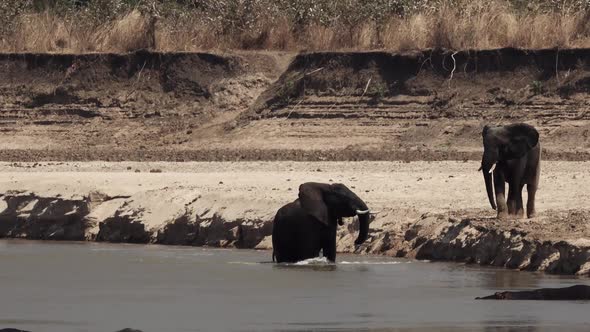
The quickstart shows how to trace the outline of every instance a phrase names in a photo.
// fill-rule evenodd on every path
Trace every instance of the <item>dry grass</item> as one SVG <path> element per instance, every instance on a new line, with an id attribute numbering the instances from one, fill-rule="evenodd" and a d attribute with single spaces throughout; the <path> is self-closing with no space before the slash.
<path id="1" fill-rule="evenodd" d="M 113 18 L 91 22 L 86 17 L 74 14 L 62 15 L 47 10 L 39 13 L 22 13 L 12 18 L 13 28 L 0 31 L 0 52 L 59 52 L 68 53 L 91 52 L 126 52 L 141 48 L 148 48 L 163 51 L 194 51 L 228 49 L 305 50 L 379 50 L 402 51 L 441 47 L 451 49 L 484 49 L 504 47 L 532 48 L 573 47 L 590 47 L 590 10 L 583 6 L 563 6 L 549 10 L 541 6 L 534 8 L 517 8 L 507 0 L 485 1 L 444 0 L 436 2 L 436 6 L 427 6 L 399 15 L 391 14 L 381 18 L 352 20 L 338 17 L 334 19 L 319 18 L 303 20 L 291 14 L 273 11 L 249 17 L 243 8 L 234 9 L 235 21 L 224 19 L 216 20 L 197 10 L 185 12 L 180 15 L 162 15 L 131 9 Z M 260 13 L 263 9 L 249 9 Z"/>
<path id="2" fill-rule="evenodd" d="M 97 50 L 115 52 L 120 51 L 126 52 L 144 48 L 154 49 L 156 45 L 155 25 L 157 18 L 153 16 L 142 15 L 138 10 L 133 10 L 122 18 L 114 21 L 102 26 L 92 37 L 96 46 Z"/>

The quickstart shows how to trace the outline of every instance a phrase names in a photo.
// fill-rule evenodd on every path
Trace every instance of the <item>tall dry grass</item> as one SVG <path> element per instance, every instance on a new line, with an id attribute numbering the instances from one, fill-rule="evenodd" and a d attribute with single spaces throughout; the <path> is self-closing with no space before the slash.
<path id="1" fill-rule="evenodd" d="M 171 1 L 136 0 L 132 5 L 124 6 L 122 0 L 89 0 L 90 7 L 73 7 L 74 0 L 51 0 L 56 3 L 63 1 L 61 9 L 49 6 L 38 8 L 22 6 L 18 10 L 0 5 L 0 17 L 4 16 L 7 24 L 0 28 L 0 52 L 58 52 L 69 53 L 92 52 L 125 52 L 143 48 L 165 51 L 194 51 L 228 49 L 303 50 L 379 50 L 402 51 L 441 47 L 451 49 L 484 49 L 504 47 L 534 48 L 571 47 L 590 47 L 590 0 L 539 0 L 535 1 L 509 0 L 415 0 L 376 0 L 372 3 L 359 0 L 320 1 L 302 0 L 239 0 L 183 2 Z"/>

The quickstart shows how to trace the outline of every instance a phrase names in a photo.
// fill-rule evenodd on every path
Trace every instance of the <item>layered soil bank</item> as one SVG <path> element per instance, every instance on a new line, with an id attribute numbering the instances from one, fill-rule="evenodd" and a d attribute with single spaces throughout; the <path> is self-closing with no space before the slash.
<path id="1" fill-rule="evenodd" d="M 306 161 L 341 160 L 478 160 L 481 149 L 481 128 L 485 125 L 524 121 L 538 127 L 546 160 L 590 160 L 590 50 L 499 50 L 457 52 L 433 50 L 404 54 L 393 54 L 384 52 L 283 54 L 275 53 L 202 54 L 196 53 L 152 53 L 68 55 L 14 54 L 0 55 L 0 160 L 11 161 L 70 160 L 151 160 L 172 161 L 295 160 Z"/>
<path id="2" fill-rule="evenodd" d="M 290 56 L 280 54 L 250 53 L 226 55 L 202 53 L 158 53 L 141 51 L 128 54 L 0 54 L 0 158 L 7 160 L 75 159 L 127 159 L 127 155 L 141 155 L 147 151 L 175 150 L 190 141 L 191 134 L 237 115 L 244 111 L 265 88 L 278 77 Z"/>
<path id="3" fill-rule="evenodd" d="M 552 273 L 590 276 L 590 227 L 588 209 L 590 174 L 586 162 L 545 162 L 537 199 L 538 218 L 500 221 L 494 218 L 495 212 L 489 208 L 478 162 L 440 162 L 215 162 L 197 163 L 128 162 L 118 163 L 95 162 L 77 163 L 0 163 L 0 237 L 52 240 L 76 240 L 271 249 L 272 218 L 279 207 L 297 198 L 298 184 L 309 181 L 344 183 L 366 201 L 371 209 L 382 211 L 371 221 L 368 241 L 355 252 L 434 260 L 446 260 Z M 356 220 L 351 218 L 338 231 L 338 248 L 339 252 L 354 252 L 353 242 L 357 231 Z"/>

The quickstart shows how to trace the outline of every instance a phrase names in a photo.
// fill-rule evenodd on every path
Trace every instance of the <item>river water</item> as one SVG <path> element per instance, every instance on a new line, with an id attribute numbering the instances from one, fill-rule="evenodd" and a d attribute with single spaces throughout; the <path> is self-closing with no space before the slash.
<path id="1" fill-rule="evenodd" d="M 590 320 L 590 302 L 474 301 L 475 296 L 489 295 L 497 290 L 566 286 L 576 283 L 590 284 L 589 280 L 446 263 L 431 263 L 370 256 L 338 255 L 336 266 L 320 261 L 309 261 L 299 265 L 278 265 L 270 263 L 271 254 L 267 251 L 209 249 L 185 247 L 42 242 L 9 240 L 0 242 L 0 328 L 12 327 L 37 332 L 97 331 L 112 332 L 128 327 L 149 332 L 198 331 L 467 331 L 552 331 L 556 329 L 567 331 L 587 331 Z"/>

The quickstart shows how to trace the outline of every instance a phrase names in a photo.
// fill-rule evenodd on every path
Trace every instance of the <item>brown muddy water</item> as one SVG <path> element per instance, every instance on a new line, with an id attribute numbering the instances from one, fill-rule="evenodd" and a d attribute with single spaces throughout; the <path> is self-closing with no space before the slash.
<path id="1" fill-rule="evenodd" d="M 432 263 L 371 256 L 339 255 L 336 266 L 317 260 L 297 265 L 278 265 L 270 263 L 271 252 L 266 251 L 232 250 L 185 247 L 71 243 L 1 240 L 0 246 L 0 329 L 11 327 L 37 332 L 96 331 L 112 332 L 129 327 L 147 332 L 198 331 L 449 331 L 552 331 L 558 329 L 566 331 L 586 331 L 590 322 L 590 302 L 477 301 L 473 298 L 502 290 L 565 286 L 577 283 L 590 284 L 589 280 L 446 263 Z"/>

